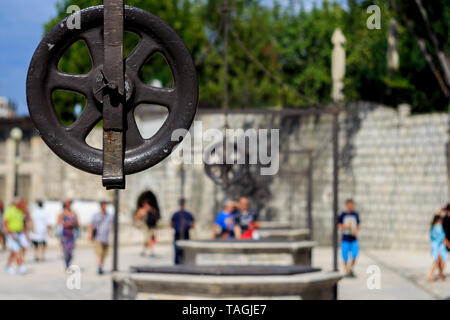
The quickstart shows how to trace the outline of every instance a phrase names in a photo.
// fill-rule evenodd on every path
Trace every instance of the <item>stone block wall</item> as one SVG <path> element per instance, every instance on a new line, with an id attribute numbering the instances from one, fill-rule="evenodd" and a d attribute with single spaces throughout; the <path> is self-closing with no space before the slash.
<path id="1" fill-rule="evenodd" d="M 362 247 L 381 248 L 427 249 L 429 245 L 428 237 L 429 223 L 434 212 L 448 201 L 449 194 L 447 164 L 447 150 L 449 123 L 447 114 L 409 115 L 406 107 L 402 106 L 399 112 L 395 109 L 367 102 L 349 103 L 339 119 L 340 164 L 339 204 L 342 209 L 347 198 L 354 198 L 363 223 L 360 238 Z M 283 171 L 305 171 L 308 166 L 308 158 L 301 154 L 286 153 L 287 150 L 313 149 L 313 206 L 314 238 L 321 244 L 330 244 L 332 232 L 332 117 L 328 114 L 297 117 L 295 116 L 253 115 L 230 115 L 228 121 L 231 128 L 279 128 L 281 151 L 280 166 L 283 170 L 277 175 L 264 180 L 272 195 L 261 213 L 262 218 L 290 222 L 295 226 L 306 227 L 307 177 L 305 173 L 283 175 Z M 33 186 L 39 186 L 33 193 L 33 197 L 53 200 L 70 198 L 88 200 L 112 199 L 112 193 L 101 188 L 101 177 L 89 175 L 67 165 L 56 157 L 40 140 L 33 146 L 40 149 L 35 155 Z M 127 177 L 127 190 L 121 192 L 121 212 L 124 218 L 130 219 L 135 209 L 137 197 L 144 191 L 151 190 L 156 193 L 161 207 L 163 225 L 168 225 L 171 215 L 177 208 L 177 200 L 182 195 L 181 167 L 169 158 L 150 170 Z M 208 234 L 215 215 L 227 195 L 207 177 L 202 164 L 183 165 L 185 177 L 184 192 L 189 208 L 197 216 L 197 234 Z M 219 114 L 202 114 L 195 119 L 201 122 L 204 131 L 210 128 L 223 129 L 224 116 Z M 141 129 L 152 131 L 165 119 L 140 120 Z M 101 143 L 101 131 L 96 131 L 88 137 L 90 144 L 100 147 Z M 197 143 L 194 148 L 195 154 L 201 154 L 201 148 Z"/>
<path id="2" fill-rule="evenodd" d="M 448 201 L 448 183 L 446 150 L 448 141 L 448 116 L 444 114 L 410 115 L 403 109 L 399 112 L 392 108 L 365 102 L 348 104 L 339 119 L 340 165 L 339 201 L 341 210 L 347 198 L 353 198 L 361 215 L 362 227 L 360 238 L 362 247 L 386 248 L 427 249 L 429 245 L 428 238 L 429 223 L 434 212 Z M 280 128 L 281 152 L 280 165 L 283 169 L 279 174 L 266 180 L 271 192 L 271 197 L 261 215 L 265 219 L 289 221 L 295 226 L 306 227 L 307 185 L 307 175 L 302 173 L 284 175 L 283 170 L 307 170 L 308 160 L 305 155 L 285 154 L 286 150 L 297 150 L 312 149 L 314 161 L 313 182 L 313 208 L 314 238 L 321 244 L 330 244 L 332 233 L 332 117 L 327 114 L 317 116 L 285 117 L 266 115 L 229 115 L 230 128 Z M 126 208 L 130 208 L 139 194 L 148 189 L 156 192 L 162 205 L 163 221 L 168 223 L 171 214 L 177 207 L 176 203 L 181 194 L 181 180 L 180 167 L 167 160 L 154 168 L 129 178 L 129 188 L 124 194 Z M 209 230 L 215 214 L 226 197 L 220 186 L 216 186 L 204 173 L 203 165 L 185 165 L 185 195 L 189 200 L 189 207 L 195 214 L 201 231 Z M 224 122 L 223 115 L 199 115 L 196 120 L 202 120 L 203 130 L 210 128 L 221 128 Z"/>
<path id="3" fill-rule="evenodd" d="M 374 107 L 363 103 L 352 106 L 352 113 L 356 115 L 354 121 L 350 122 L 348 143 L 352 146 L 351 161 L 342 168 L 344 180 L 340 184 L 343 196 L 355 197 L 364 223 L 361 235 L 362 245 L 373 247 L 390 248 L 407 248 L 412 249 L 429 247 L 429 224 L 434 213 L 447 202 L 449 197 L 447 164 L 448 114 L 411 115 L 380 106 Z M 359 129 L 352 131 L 351 123 L 359 122 Z M 345 180 L 352 180 L 351 188 L 345 188 Z"/>

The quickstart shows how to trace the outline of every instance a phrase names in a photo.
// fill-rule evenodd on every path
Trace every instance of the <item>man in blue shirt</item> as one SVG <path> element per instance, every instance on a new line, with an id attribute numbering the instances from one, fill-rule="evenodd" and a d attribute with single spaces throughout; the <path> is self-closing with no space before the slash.
<path id="1" fill-rule="evenodd" d="M 341 243 L 342 257 L 343 258 L 346 275 L 350 277 L 354 277 L 353 268 L 356 262 L 357 257 L 359 252 L 359 247 L 357 239 L 357 233 L 360 228 L 360 223 L 359 214 L 354 211 L 354 202 L 351 198 L 346 201 L 346 211 L 341 213 L 339 217 L 338 224 L 338 229 L 342 231 L 342 239 Z M 349 256 L 350 252 L 352 256 L 352 261 L 353 262 L 349 263 Z"/>
<path id="2" fill-rule="evenodd" d="M 216 218 L 215 222 L 213 226 L 213 239 L 216 238 L 226 239 L 229 238 L 234 238 L 235 217 L 237 204 L 232 201 L 227 201 L 224 210 L 219 213 Z"/>
<path id="3" fill-rule="evenodd" d="M 189 235 L 190 229 L 194 227 L 194 219 L 193 215 L 189 212 L 185 210 L 185 205 L 186 201 L 183 198 L 179 200 L 180 210 L 174 213 L 171 220 L 171 226 L 174 230 L 174 242 L 175 260 L 175 264 L 180 264 L 181 260 L 182 251 L 177 247 L 176 240 L 189 240 L 190 236 Z"/>

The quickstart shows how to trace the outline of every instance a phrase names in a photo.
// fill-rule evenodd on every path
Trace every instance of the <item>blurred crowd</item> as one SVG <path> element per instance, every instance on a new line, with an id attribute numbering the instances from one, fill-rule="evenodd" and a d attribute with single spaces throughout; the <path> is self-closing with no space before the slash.
<path id="1" fill-rule="evenodd" d="M 80 237 L 80 225 L 77 213 L 72 208 L 72 200 L 65 200 L 55 223 L 51 222 L 42 201 L 35 201 L 30 210 L 26 201 L 21 198 L 16 198 L 11 205 L 5 208 L 0 200 L 0 249 L 8 252 L 5 270 L 8 274 L 23 274 L 28 273 L 24 263 L 26 253 L 32 248 L 35 262 L 45 261 L 47 244 L 50 236 L 56 237 L 58 243 L 64 268 L 69 268 L 72 262 L 77 241 Z M 258 228 L 259 230 L 258 212 L 250 208 L 249 198 L 242 197 L 238 200 L 230 200 L 226 201 L 223 209 L 216 216 L 212 229 L 212 238 L 220 240 L 229 239 L 259 239 Z M 432 266 L 428 276 L 428 281 L 434 281 L 436 272 L 439 279 L 445 280 L 445 266 L 450 248 L 450 203 L 437 212 L 432 219 L 429 233 L 432 259 Z M 361 224 L 359 215 L 354 209 L 354 202 L 349 198 L 346 202 L 346 208 L 338 218 L 338 229 L 342 232 L 341 249 L 346 275 L 353 277 L 353 270 L 359 251 L 357 236 Z M 153 193 L 147 192 L 138 199 L 134 222 L 144 227 L 145 239 L 142 250 L 140 255 L 154 257 L 154 247 L 156 243 L 156 229 L 161 216 L 157 199 Z M 107 212 L 107 202 L 100 202 L 98 212 L 94 214 L 89 224 L 88 235 L 93 244 L 95 250 L 97 271 L 100 275 L 104 273 L 103 268 L 105 260 L 108 254 L 110 234 L 113 229 L 114 217 Z M 177 240 L 190 240 L 190 231 L 195 225 L 194 214 L 186 209 L 186 199 L 182 198 L 179 202 L 179 209 L 171 216 L 170 225 L 174 231 L 174 250 L 175 264 L 181 263 L 182 252 L 177 248 Z"/>
<path id="2" fill-rule="evenodd" d="M 58 214 L 56 225 L 52 225 L 48 213 L 44 208 L 43 202 L 38 200 L 30 211 L 26 201 L 18 197 L 13 202 L 9 207 L 5 208 L 3 202 L 0 201 L 0 245 L 3 250 L 9 251 L 5 269 L 8 274 L 26 274 L 27 270 L 24 264 L 25 256 L 32 245 L 34 252 L 34 258 L 35 262 L 45 261 L 46 257 L 46 250 L 49 236 L 54 236 L 57 238 L 64 262 L 64 266 L 67 270 L 72 262 L 74 250 L 76 246 L 76 241 L 80 236 L 80 226 L 78 217 L 72 208 L 72 200 L 63 201 L 62 211 Z M 89 229 L 89 238 L 93 242 L 97 258 L 98 273 L 103 275 L 103 266 L 105 258 L 108 252 L 108 247 L 109 235 L 113 225 L 113 217 L 107 214 L 106 208 L 107 202 L 101 202 L 99 212 L 93 216 Z"/>
<path id="3" fill-rule="evenodd" d="M 257 239 L 259 234 L 255 231 L 259 228 L 257 212 L 249 208 L 249 201 L 247 197 L 242 197 L 238 200 L 229 200 L 225 202 L 224 209 L 220 211 L 215 219 L 212 229 L 213 239 Z M 154 247 L 156 243 L 156 236 L 155 232 L 160 216 L 160 212 L 157 199 L 152 192 L 146 192 L 138 201 L 138 208 L 136 211 L 135 222 L 143 225 L 146 235 L 141 255 L 145 256 L 149 253 L 152 258 L 154 255 Z M 181 259 L 182 253 L 177 246 L 177 240 L 190 240 L 190 232 L 195 224 L 194 214 L 186 209 L 186 199 L 182 198 L 179 201 L 179 209 L 171 215 L 170 224 L 174 231 L 174 260 L 175 264 L 181 263 Z"/>

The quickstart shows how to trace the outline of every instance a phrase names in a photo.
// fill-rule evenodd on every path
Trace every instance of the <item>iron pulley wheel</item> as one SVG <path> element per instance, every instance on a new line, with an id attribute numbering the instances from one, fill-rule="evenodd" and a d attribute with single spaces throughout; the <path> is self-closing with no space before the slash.
<path id="1" fill-rule="evenodd" d="M 206 152 L 205 163 L 205 172 L 216 184 L 226 186 L 236 183 L 242 179 L 245 175 L 247 170 L 247 165 L 245 159 L 246 155 L 238 147 L 236 143 L 230 143 L 225 140 L 214 143 L 211 147 L 210 152 Z"/>
<path id="2" fill-rule="evenodd" d="M 86 138 L 103 117 L 103 106 L 102 95 L 98 94 L 103 88 L 114 90 L 114 83 L 108 83 L 103 74 L 104 56 L 104 44 L 103 37 L 104 23 L 103 6 L 95 6 L 80 11 L 81 29 L 69 29 L 66 22 L 67 18 L 55 26 L 42 40 L 35 52 L 29 68 L 27 80 L 27 97 L 30 115 L 45 143 L 61 158 L 70 164 L 86 172 L 102 175 L 104 162 L 102 150 L 91 147 L 86 142 Z M 124 121 L 124 174 L 133 174 L 151 167 L 166 158 L 180 141 L 172 141 L 172 132 L 177 129 L 189 129 L 196 113 L 198 98 L 198 82 L 195 67 L 190 54 L 182 40 L 171 27 L 157 17 L 141 9 L 125 6 L 124 15 L 124 30 L 138 35 L 140 39 L 138 45 L 124 61 L 125 92 L 122 92 L 125 101 L 123 113 Z M 64 126 L 58 118 L 52 100 L 52 93 L 56 90 L 65 90 L 82 94 L 86 99 L 86 105 L 76 121 L 69 127 Z M 158 105 L 167 108 L 169 114 L 167 120 L 155 135 L 149 139 L 144 139 L 140 133 L 135 120 L 134 111 L 139 104 Z M 88 47 L 92 62 L 92 69 L 88 74 L 76 75 L 61 72 L 57 67 L 60 59 L 69 47 L 78 40 L 83 40 Z M 173 88 L 158 88 L 147 85 L 139 78 L 140 68 L 156 53 L 161 54 L 166 60 L 172 72 L 174 83 Z"/>

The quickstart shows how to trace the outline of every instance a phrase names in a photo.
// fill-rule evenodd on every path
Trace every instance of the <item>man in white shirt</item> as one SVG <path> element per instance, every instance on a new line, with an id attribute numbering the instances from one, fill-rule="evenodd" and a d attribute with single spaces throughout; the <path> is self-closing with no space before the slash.
<path id="1" fill-rule="evenodd" d="M 43 209 L 43 201 L 39 200 L 35 203 L 38 204 L 33 208 L 31 212 L 32 224 L 32 232 L 30 237 L 34 247 L 34 251 L 35 261 L 45 261 L 45 254 L 47 242 L 47 238 L 50 231 L 50 224 L 48 215 L 46 211 Z M 40 252 L 40 258 L 39 255 L 39 250 Z"/>
<path id="2" fill-rule="evenodd" d="M 103 274 L 103 268 L 104 262 L 108 254 L 109 240 L 110 231 L 113 227 L 114 219 L 113 215 L 109 215 L 107 212 L 107 202 L 100 202 L 100 213 L 96 214 L 93 218 L 92 223 L 90 227 L 91 241 L 95 242 L 95 249 L 97 257 L 98 274 L 101 275 Z"/>

